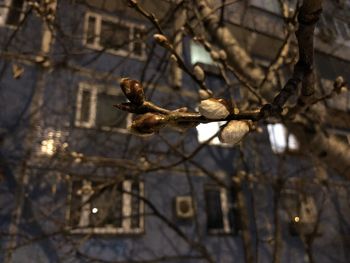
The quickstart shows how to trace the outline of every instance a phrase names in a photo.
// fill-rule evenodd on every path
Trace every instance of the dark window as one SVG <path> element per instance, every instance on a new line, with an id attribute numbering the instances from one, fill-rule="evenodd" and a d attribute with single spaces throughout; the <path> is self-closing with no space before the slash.
<path id="1" fill-rule="evenodd" d="M 133 182 L 131 188 L 131 194 L 132 192 L 131 201 L 132 213 L 131 222 L 131 226 L 132 228 L 136 228 L 140 227 L 140 197 L 139 199 L 140 191 L 140 184 L 137 182 Z"/>
<path id="2" fill-rule="evenodd" d="M 87 32 L 87 36 L 86 43 L 91 44 L 93 44 L 95 40 L 96 34 L 95 30 L 96 18 L 92 16 L 89 16 L 88 21 Z"/>
<path id="3" fill-rule="evenodd" d="M 143 31 L 139 29 L 135 28 L 134 29 L 134 38 L 133 36 L 134 41 L 133 46 L 133 50 L 134 54 L 139 55 L 137 56 L 142 56 L 143 48 L 143 44 L 142 39 L 143 35 Z"/>
<path id="4" fill-rule="evenodd" d="M 109 21 L 102 20 L 101 24 L 100 43 L 102 47 L 113 49 L 120 49 L 128 51 L 129 49 L 128 45 L 130 37 L 129 35 L 130 33 L 130 28 L 126 26 Z"/>
<path id="5" fill-rule="evenodd" d="M 115 95 L 111 95 L 104 93 L 100 93 L 97 95 L 96 122 L 96 126 L 99 127 L 123 128 L 125 128 L 127 124 L 127 118 L 128 114 L 125 112 L 117 110 L 112 106 L 115 104 L 121 102 L 125 100 L 124 96 L 120 95 L 119 96 Z"/>
<path id="6" fill-rule="evenodd" d="M 81 121 L 84 122 L 88 122 L 90 117 L 90 110 L 91 96 L 91 92 L 86 90 L 83 90 L 82 94 L 81 115 Z"/>
<path id="7" fill-rule="evenodd" d="M 74 229 L 90 228 L 97 228 L 101 229 L 105 228 L 120 229 L 127 231 L 131 231 L 134 229 L 140 229 L 141 223 L 140 204 L 141 200 L 138 196 L 141 194 L 139 182 L 127 180 L 114 185 L 107 185 L 103 182 L 97 181 L 80 180 L 78 181 L 73 181 L 72 184 L 70 199 L 69 222 L 70 226 Z M 129 216 L 125 214 L 128 209 L 130 214 Z M 131 193 L 126 189 L 126 188 L 131 188 Z"/>
<path id="8" fill-rule="evenodd" d="M 222 211 L 220 194 L 220 190 L 211 189 L 207 189 L 205 193 L 206 204 L 207 214 L 207 226 L 208 230 L 213 229 L 222 229 L 223 227 L 223 215 Z"/>
<path id="9" fill-rule="evenodd" d="M 7 18 L 6 23 L 6 24 L 11 25 L 17 25 L 19 24 L 22 12 L 24 0 L 12 0 L 10 9 L 9 9 Z"/>
<path id="10" fill-rule="evenodd" d="M 214 188 L 210 187 L 205 190 L 205 195 L 207 218 L 207 228 L 209 233 L 217 234 L 224 233 L 232 233 L 236 234 L 238 229 L 238 223 L 236 215 L 234 206 L 235 202 L 235 198 L 234 191 L 226 191 L 222 188 Z"/>
<path id="11" fill-rule="evenodd" d="M 336 20 L 336 23 L 338 27 L 337 27 L 340 33 L 343 38 L 344 39 L 346 40 L 350 38 L 350 35 L 347 30 L 347 26 L 346 22 L 340 20 Z"/>
<path id="12" fill-rule="evenodd" d="M 117 19 L 112 17 L 102 16 L 98 14 L 87 14 L 85 22 L 86 23 L 85 30 L 85 43 L 89 45 L 91 48 L 100 49 L 105 49 L 109 51 L 116 51 L 116 53 L 124 56 L 129 54 L 138 57 L 142 57 L 144 54 L 144 49 L 145 47 L 143 35 L 144 35 L 144 31 L 142 26 L 138 26 L 132 23 L 121 21 Z"/>

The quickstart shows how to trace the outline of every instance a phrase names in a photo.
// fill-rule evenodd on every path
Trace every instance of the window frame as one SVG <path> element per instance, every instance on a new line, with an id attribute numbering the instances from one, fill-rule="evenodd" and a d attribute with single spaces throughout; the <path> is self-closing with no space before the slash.
<path id="1" fill-rule="evenodd" d="M 97 114 L 98 96 L 99 93 L 104 93 L 108 95 L 115 96 L 122 95 L 121 91 L 119 91 L 114 87 L 105 86 L 96 84 L 92 84 L 84 82 L 80 82 L 78 88 L 76 102 L 75 122 L 75 126 L 77 127 L 93 129 L 100 129 L 104 131 L 111 131 L 123 133 L 128 133 L 127 127 L 131 125 L 132 119 L 132 114 L 128 113 L 126 117 L 126 127 L 124 128 L 105 126 L 97 126 L 96 121 Z M 82 121 L 82 110 L 83 92 L 87 91 L 91 93 L 89 104 L 89 116 L 88 121 Z"/>
<path id="2" fill-rule="evenodd" d="M 320 36 L 322 30 L 329 30 L 329 32 L 331 32 L 333 38 L 331 42 L 331 43 L 342 44 L 347 45 L 345 46 L 350 46 L 350 24 L 343 20 L 336 17 L 331 16 L 328 14 L 321 14 L 319 23 L 318 24 L 315 31 L 317 36 Z M 340 28 L 340 23 L 342 23 L 346 32 L 348 39 L 344 38 L 343 32 Z"/>
<path id="3" fill-rule="evenodd" d="M 134 48 L 134 42 L 135 40 L 134 35 L 135 29 L 137 29 L 144 32 L 146 28 L 144 25 L 142 25 L 112 16 L 104 15 L 92 12 L 85 12 L 84 22 L 83 45 L 91 49 L 98 50 L 98 51 L 105 50 L 109 53 L 120 56 L 132 58 L 142 60 L 142 61 L 146 60 L 146 51 L 145 53 L 146 46 L 145 42 L 141 42 L 141 55 L 135 54 L 133 50 Z M 119 25 L 125 26 L 129 28 L 128 50 L 108 48 L 103 46 L 100 42 L 101 39 L 102 21 L 103 20 Z M 94 31 L 94 36 L 93 43 L 88 43 L 88 26 L 90 17 L 95 18 Z"/>
<path id="4" fill-rule="evenodd" d="M 24 16 L 24 11 L 27 5 L 27 1 L 23 0 L 19 17 L 15 24 L 8 24 L 8 15 L 10 14 L 10 10 L 14 8 L 13 5 L 13 1 L 15 0 L 3 0 L 3 2 L 4 2 L 2 6 L 0 6 L 0 27 L 4 27 L 15 28 L 19 25 Z"/>
<path id="5" fill-rule="evenodd" d="M 68 189 L 67 204 L 65 216 L 67 226 L 66 229 L 72 234 L 139 234 L 143 234 L 145 230 L 145 215 L 144 217 L 145 205 L 142 199 L 145 195 L 144 186 L 144 182 L 140 180 L 137 180 L 139 187 L 139 196 L 142 198 L 138 198 L 139 204 L 139 227 L 131 228 L 131 220 L 132 210 L 130 205 L 132 201 L 132 194 L 130 194 L 132 189 L 132 183 L 136 181 L 127 179 L 122 181 L 122 204 L 121 215 L 122 227 L 117 227 L 112 225 L 108 225 L 95 227 L 87 226 L 73 226 L 70 224 L 71 214 L 71 206 L 73 195 L 72 191 L 73 189 L 73 182 L 76 181 L 97 182 L 100 180 L 90 180 L 81 178 L 77 179 L 70 177 L 68 184 Z M 91 209 L 91 207 L 85 207 L 92 204 L 88 202 L 81 207 L 80 215 L 85 211 L 83 210 Z M 90 215 L 86 213 L 84 216 L 89 224 L 90 219 Z M 89 199 L 92 194 L 88 197 Z"/>
<path id="6" fill-rule="evenodd" d="M 231 192 L 226 189 L 226 188 L 218 186 L 212 185 L 206 185 L 204 189 L 204 198 L 206 199 L 206 192 L 209 190 L 215 190 L 220 192 L 220 202 L 222 214 L 222 218 L 223 228 L 211 229 L 208 226 L 208 205 L 206 200 L 205 200 L 206 210 L 206 218 L 207 230 L 208 234 L 212 235 L 229 234 L 237 234 L 238 230 L 238 228 L 236 214 L 234 214 L 235 218 L 235 225 L 233 228 L 230 224 L 230 218 L 229 218 L 231 210 L 234 210 L 231 212 L 235 213 L 235 200 L 230 201 L 228 195 Z"/>

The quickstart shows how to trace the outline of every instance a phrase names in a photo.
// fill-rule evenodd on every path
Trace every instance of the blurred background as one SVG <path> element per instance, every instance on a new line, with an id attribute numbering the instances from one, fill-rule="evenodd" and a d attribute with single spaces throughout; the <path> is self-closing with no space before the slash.
<path id="1" fill-rule="evenodd" d="M 347 84 L 350 74 L 350 0 L 323 0 L 323 10 L 315 30 L 315 101 L 291 118 L 270 118 L 254 123 L 254 129 L 236 146 L 220 142 L 217 135 L 226 122 L 213 122 L 189 128 L 165 128 L 151 136 L 135 136 L 128 128 L 137 115 L 112 107 L 127 101 L 118 84 L 123 76 L 142 82 L 147 100 L 172 111 L 185 106 L 190 112 L 197 111 L 201 99 L 199 91 L 201 86 L 210 89 L 216 98 L 226 98 L 236 111 L 255 110 L 274 98 L 293 74 L 293 68 L 298 58 L 298 46 L 294 34 L 298 27 L 297 18 L 300 2 L 291 0 L 93 0 L 0 0 L 0 9 L 0 253 L 0 262 L 272 262 L 349 262 L 350 254 L 350 96 Z M 153 37 L 156 33 L 165 35 L 172 47 L 172 51 L 157 44 Z M 288 100 L 284 112 L 298 105 L 298 92 Z M 196 65 L 203 71 L 204 78 L 198 79 L 193 73 Z"/>

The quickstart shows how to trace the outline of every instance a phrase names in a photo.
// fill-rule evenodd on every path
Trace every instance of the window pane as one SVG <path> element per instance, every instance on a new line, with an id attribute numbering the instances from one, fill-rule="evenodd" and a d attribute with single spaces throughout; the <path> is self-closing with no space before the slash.
<path id="1" fill-rule="evenodd" d="M 231 232 L 236 234 L 239 228 L 239 223 L 238 219 L 234 205 L 236 202 L 236 194 L 233 189 L 232 188 L 228 195 L 229 204 L 228 205 L 229 207 L 228 218 Z"/>
<path id="2" fill-rule="evenodd" d="M 279 13 L 280 11 L 278 0 L 253 0 L 249 3 L 251 3 L 251 5 L 259 7 L 266 10 L 271 11 L 269 12 Z"/>
<path id="3" fill-rule="evenodd" d="M 211 57 L 209 53 L 210 52 L 207 52 L 203 46 L 194 42 L 191 42 L 190 48 L 191 56 L 191 63 L 194 64 L 200 62 L 200 63 L 209 64 L 213 64 L 214 62 Z"/>
<path id="4" fill-rule="evenodd" d="M 220 190 L 211 189 L 207 189 L 205 192 L 207 219 L 207 226 L 208 230 L 215 229 L 223 229 L 223 215 L 221 205 Z"/>
<path id="5" fill-rule="evenodd" d="M 80 193 L 79 189 L 80 190 L 82 186 L 82 181 L 73 181 L 72 186 L 71 198 L 70 203 L 70 215 L 69 219 L 70 219 L 69 225 L 73 227 L 75 227 L 79 226 L 79 220 L 81 212 L 82 205 Z"/>
<path id="6" fill-rule="evenodd" d="M 93 44 L 95 39 L 95 30 L 96 18 L 92 16 L 89 16 L 88 20 L 87 33 L 86 43 L 91 44 Z"/>
<path id="7" fill-rule="evenodd" d="M 115 198 L 112 200 L 114 200 L 115 208 L 114 212 L 115 224 L 116 227 L 122 227 L 122 223 L 123 217 L 122 213 L 123 205 L 123 192 L 122 183 L 119 183 L 116 187 Z"/>
<path id="8" fill-rule="evenodd" d="M 134 28 L 133 45 L 133 52 L 135 55 L 142 56 L 143 54 L 143 42 L 142 38 L 143 34 L 142 30 L 135 28 Z"/>
<path id="9" fill-rule="evenodd" d="M 10 25 L 18 25 L 21 16 L 23 5 L 24 0 L 12 0 L 11 9 L 9 10 L 7 19 L 6 23 Z"/>
<path id="10" fill-rule="evenodd" d="M 221 122 L 215 122 L 203 124 L 200 124 L 196 126 L 198 142 L 200 143 L 204 143 L 205 142 L 213 136 L 219 132 L 220 126 L 224 125 L 227 122 L 223 121 Z M 226 145 L 223 143 L 221 143 L 217 135 L 209 142 L 209 144 L 214 145 Z"/>
<path id="11" fill-rule="evenodd" d="M 131 224 L 131 228 L 136 228 L 140 227 L 140 200 L 138 197 L 140 193 L 139 184 L 138 182 L 133 182 L 131 191 L 133 195 L 132 196 L 132 213 Z"/>
<path id="12" fill-rule="evenodd" d="M 130 30 L 129 27 L 109 21 L 102 20 L 101 25 L 100 42 L 101 46 L 112 49 L 122 49 L 128 51 L 129 49 L 128 47 L 130 38 L 129 35 Z"/>
<path id="13" fill-rule="evenodd" d="M 95 227 L 103 227 L 109 225 L 114 226 L 115 220 L 114 215 L 114 211 L 113 202 L 110 201 L 114 199 L 115 193 L 115 187 L 109 187 L 106 189 L 101 188 L 101 184 L 94 183 L 94 194 L 91 198 L 91 205 L 90 222 L 90 226 Z"/>
<path id="14" fill-rule="evenodd" d="M 287 150 L 298 150 L 299 146 L 298 142 L 294 135 L 289 133 L 283 124 L 278 123 L 276 124 L 268 124 L 267 127 L 269 135 L 270 142 L 273 152 L 278 153 L 282 153 Z"/>
<path id="15" fill-rule="evenodd" d="M 84 90 L 82 93 L 81 108 L 81 114 L 80 121 L 83 122 L 88 122 L 90 118 L 90 108 L 91 96 L 91 92 L 89 91 Z"/>
<path id="16" fill-rule="evenodd" d="M 115 109 L 112 105 L 117 104 L 115 103 L 123 102 L 125 101 L 124 96 L 120 95 L 119 96 L 106 94 L 101 92 L 98 96 L 96 114 L 96 123 L 97 127 L 109 127 L 122 128 L 126 128 L 127 114 L 126 112 L 120 111 Z"/>

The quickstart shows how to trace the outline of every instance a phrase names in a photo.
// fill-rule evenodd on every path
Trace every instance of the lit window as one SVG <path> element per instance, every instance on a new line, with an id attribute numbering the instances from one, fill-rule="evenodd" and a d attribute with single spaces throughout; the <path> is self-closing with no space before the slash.
<path id="1" fill-rule="evenodd" d="M 190 47 L 191 57 L 191 63 L 193 64 L 200 63 L 209 64 L 213 64 L 214 62 L 211 57 L 209 52 L 205 50 L 205 48 L 201 45 L 195 42 L 191 41 Z"/>
<path id="2" fill-rule="evenodd" d="M 267 127 L 272 150 L 276 153 L 282 153 L 286 151 L 294 151 L 298 150 L 299 146 L 297 140 L 294 135 L 289 133 L 283 124 L 269 124 Z"/>
<path id="3" fill-rule="evenodd" d="M 39 150 L 39 154 L 44 155 L 52 156 L 53 155 L 59 151 L 67 147 L 68 145 L 65 141 L 64 143 L 65 137 L 66 137 L 62 131 L 58 130 L 50 129 L 46 129 L 43 134 L 43 139 L 40 144 Z"/>
<path id="4" fill-rule="evenodd" d="M 145 44 L 142 39 L 144 32 L 144 27 L 112 17 L 104 16 L 97 14 L 88 13 L 85 18 L 85 25 L 84 44 L 89 47 L 94 49 L 101 50 L 105 49 L 117 55 L 128 56 L 135 58 L 144 59 L 145 57 Z"/>
<path id="5" fill-rule="evenodd" d="M 208 143 L 212 145 L 228 145 L 224 143 L 221 143 L 218 137 L 218 136 L 213 137 L 216 133 L 217 135 L 220 129 L 220 126 L 224 125 L 227 122 L 223 121 L 220 121 L 222 122 L 213 122 L 205 124 L 201 124 L 197 125 L 196 130 L 197 128 L 197 136 L 199 143 L 204 143 L 208 141 L 212 136 L 213 138 Z"/>
<path id="6" fill-rule="evenodd" d="M 225 188 L 213 187 L 207 187 L 205 190 L 206 212 L 207 216 L 207 227 L 208 233 L 213 234 L 218 234 L 237 233 L 238 229 L 238 220 L 235 213 L 234 202 L 234 197 L 232 192 L 228 192 Z"/>
<path id="7" fill-rule="evenodd" d="M 80 181 L 72 181 L 70 185 L 70 193 L 68 197 L 69 207 L 67 210 L 67 219 L 72 233 L 116 234 L 121 233 L 142 233 L 144 228 L 144 222 L 143 215 L 144 205 L 141 198 L 144 194 L 143 183 L 137 181 L 127 180 L 117 184 L 105 186 L 104 182 L 99 181 L 78 180 Z"/>
<path id="8" fill-rule="evenodd" d="M 302 195 L 296 191 L 292 189 L 286 189 L 282 191 L 281 197 L 281 201 L 282 207 L 286 213 L 287 217 L 287 220 L 290 224 L 290 231 L 292 235 L 304 234 L 308 234 L 312 233 L 314 229 L 314 225 L 317 220 L 317 209 L 316 204 L 314 198 L 310 195 Z"/>
<path id="9" fill-rule="evenodd" d="M 22 10 L 24 5 L 24 0 L 0 0 L 0 25 L 5 25 L 3 24 L 14 26 L 18 25 L 23 14 Z"/>
<path id="10" fill-rule="evenodd" d="M 80 83 L 78 91 L 77 100 L 76 125 L 80 127 L 91 128 L 99 128 L 105 130 L 125 131 L 126 127 L 131 123 L 131 115 L 125 112 L 116 109 L 112 106 L 118 103 L 125 102 L 125 96 L 113 88 L 108 88 L 100 86 L 87 84 L 88 83 Z"/>

